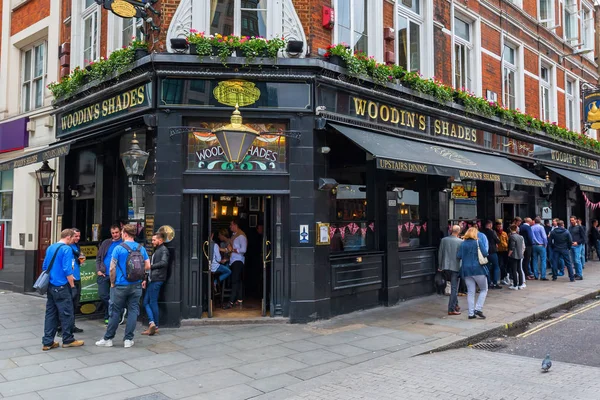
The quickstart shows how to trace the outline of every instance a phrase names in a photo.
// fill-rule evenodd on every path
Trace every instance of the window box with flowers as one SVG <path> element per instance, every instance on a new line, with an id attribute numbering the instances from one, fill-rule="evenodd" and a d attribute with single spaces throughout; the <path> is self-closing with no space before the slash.
<path id="1" fill-rule="evenodd" d="M 348 44 L 344 43 L 334 44 L 328 46 L 326 54 L 324 55 L 327 60 L 331 63 L 339 66 L 343 68 L 347 68 L 347 61 L 353 57 L 353 53 Z"/>
<path id="2" fill-rule="evenodd" d="M 137 39 L 136 37 L 132 37 L 132 41 L 130 45 L 129 46 L 134 52 L 134 60 L 138 60 L 148 55 L 149 53 L 149 47 L 148 43 L 143 40 Z"/>
<path id="3" fill-rule="evenodd" d="M 190 54 L 194 55 L 203 56 L 214 56 L 219 55 L 215 52 L 213 52 L 213 44 L 214 35 L 206 35 L 205 32 L 199 32 L 193 29 L 191 29 L 189 34 L 186 38 L 189 45 Z"/>

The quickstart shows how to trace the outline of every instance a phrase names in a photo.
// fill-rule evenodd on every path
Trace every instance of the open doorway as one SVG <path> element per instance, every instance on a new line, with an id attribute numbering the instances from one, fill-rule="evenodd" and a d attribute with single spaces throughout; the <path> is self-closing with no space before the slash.
<path id="1" fill-rule="evenodd" d="M 205 242 L 205 259 L 204 276 L 208 278 L 206 284 L 206 308 L 208 317 L 223 318 L 252 318 L 270 315 L 270 277 L 271 273 L 270 256 L 270 223 L 269 218 L 271 207 L 271 197 L 265 196 L 212 195 L 206 203 L 208 207 L 208 243 Z M 241 275 L 241 284 L 242 302 L 234 304 L 231 308 L 224 309 L 223 306 L 229 304 L 232 294 L 233 278 L 232 274 L 221 282 L 220 275 L 209 272 L 215 250 L 215 243 L 220 249 L 220 255 L 224 260 L 229 259 L 229 263 L 223 264 L 231 269 L 233 256 L 227 249 L 228 244 L 232 245 L 237 236 L 244 236 L 247 244 Z M 231 227 L 232 221 L 236 221 L 239 229 L 234 237 Z M 219 233 L 223 233 L 219 240 Z M 212 239 L 213 235 L 217 240 Z"/>

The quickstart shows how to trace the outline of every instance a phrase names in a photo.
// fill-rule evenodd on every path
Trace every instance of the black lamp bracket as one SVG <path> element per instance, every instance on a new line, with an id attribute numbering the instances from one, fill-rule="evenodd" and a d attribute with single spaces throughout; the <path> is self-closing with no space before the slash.
<path id="1" fill-rule="evenodd" d="M 205 128 L 195 127 L 171 127 L 169 130 L 169 137 L 171 138 L 177 135 L 183 134 L 187 134 L 197 132 L 212 133 L 213 131 L 209 129 Z M 274 132 L 270 131 L 262 131 L 258 133 L 260 134 L 276 136 L 282 136 L 298 140 L 301 139 L 302 131 L 294 130 L 288 130 L 284 131 L 278 131 Z"/>

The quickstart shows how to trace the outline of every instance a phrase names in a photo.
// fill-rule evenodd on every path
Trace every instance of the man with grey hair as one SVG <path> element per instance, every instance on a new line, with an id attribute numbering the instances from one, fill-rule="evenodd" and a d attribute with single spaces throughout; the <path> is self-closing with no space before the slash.
<path id="1" fill-rule="evenodd" d="M 458 291 L 459 279 L 460 261 L 457 257 L 458 250 L 462 242 L 462 241 L 458 236 L 461 230 L 460 226 L 453 225 L 451 235 L 446 237 L 441 240 L 439 251 L 439 264 L 438 271 L 444 271 L 446 275 L 446 279 L 451 281 L 451 292 L 448 305 L 448 315 L 460 315 L 460 308 L 458 305 Z"/>

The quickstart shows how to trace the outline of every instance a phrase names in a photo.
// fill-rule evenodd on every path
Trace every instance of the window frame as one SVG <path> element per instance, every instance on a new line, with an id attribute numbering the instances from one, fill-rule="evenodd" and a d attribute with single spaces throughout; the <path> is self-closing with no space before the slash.
<path id="1" fill-rule="evenodd" d="M 379 28 L 383 19 L 383 0 L 367 0 L 367 8 L 368 12 L 366 17 L 367 29 L 367 52 L 369 56 L 372 56 L 379 61 L 383 61 L 383 30 Z M 335 21 L 333 33 L 333 42 L 337 44 L 340 42 L 339 35 L 339 19 L 337 13 L 339 9 L 338 5 L 340 1 L 349 1 L 347 0 L 333 0 L 333 4 L 335 15 Z M 351 24 L 353 20 L 353 13 L 354 7 L 351 7 Z M 354 32 L 353 27 L 351 27 L 351 32 Z"/>
<path id="2" fill-rule="evenodd" d="M 575 132 L 581 132 L 581 124 L 576 122 L 580 121 L 580 104 L 579 81 L 580 80 L 576 77 L 565 73 L 565 126 L 569 129 Z M 573 115 L 569 115 L 569 105 L 570 101 L 572 104 Z M 567 88 L 570 82 L 572 86 L 572 93 L 569 94 Z"/>
<path id="3" fill-rule="evenodd" d="M 476 69 L 476 32 L 475 21 L 459 13 L 454 13 L 452 20 L 452 69 L 453 83 L 455 88 L 458 89 L 464 88 L 472 92 L 476 92 L 477 87 L 476 78 L 477 74 L 475 73 Z M 457 46 L 459 46 L 467 51 L 468 65 L 467 79 L 470 80 L 470 85 L 466 85 L 466 79 L 461 77 L 461 84 L 459 87 L 456 82 L 457 74 L 457 54 L 456 56 Z M 457 19 L 466 24 L 467 24 L 469 32 L 469 41 L 456 35 L 456 21 Z"/>
<path id="4" fill-rule="evenodd" d="M 11 210 L 11 214 L 10 218 L 3 218 L 0 212 L 0 224 L 5 224 L 4 241 L 4 248 L 12 248 L 12 226 L 14 206 L 14 170 L 6 171 L 0 172 L 0 211 L 3 205 L 2 202 L 2 194 L 7 193 L 11 193 L 11 199 L 12 205 Z M 3 189 L 1 185 L 2 181 L 1 174 L 11 172 L 13 175 L 12 181 L 12 185 L 11 189 Z M 11 224 L 10 225 L 10 229 L 6 229 L 7 223 Z"/>
<path id="5" fill-rule="evenodd" d="M 518 89 L 517 77 L 519 68 L 518 63 L 518 47 L 511 43 L 507 43 L 503 43 L 502 52 L 502 105 L 510 109 L 517 109 L 518 107 L 517 93 L 519 88 Z M 514 77 L 513 80 L 513 86 L 514 86 L 512 95 L 514 103 L 513 108 L 511 108 L 507 101 L 506 79 L 505 75 L 506 71 L 512 72 Z M 506 60 L 504 52 L 505 52 L 505 47 L 512 49 L 514 53 L 514 64 Z"/>
<path id="6" fill-rule="evenodd" d="M 141 28 L 143 27 L 144 22 L 142 18 L 122 18 L 117 16 L 112 13 L 109 13 L 107 35 L 109 39 L 107 43 L 107 52 L 109 56 L 114 51 L 129 45 L 131 41 L 131 37 L 128 43 L 124 43 L 123 39 L 124 27 L 126 21 L 135 20 L 135 29 L 136 37 L 143 40 L 144 36 Z"/>
<path id="7" fill-rule="evenodd" d="M 538 22 L 548 28 L 551 28 L 555 26 L 555 7 L 554 0 L 538 0 L 537 3 Z M 548 7 L 548 15 L 546 19 L 542 19 L 541 14 L 541 3 L 543 2 L 547 3 Z"/>
<path id="8" fill-rule="evenodd" d="M 577 7 L 577 0 L 565 0 L 563 7 L 563 39 L 569 42 L 576 41 L 579 39 L 579 34 L 578 30 L 579 26 L 579 11 Z M 567 21 L 569 20 L 571 24 L 571 29 L 575 31 L 571 32 L 571 36 L 570 37 L 567 31 Z M 569 9 L 569 7 L 573 8 L 574 6 L 574 11 Z M 571 2 L 574 4 L 567 4 Z"/>
<path id="9" fill-rule="evenodd" d="M 594 49 L 595 43 L 595 32 L 593 12 L 594 8 L 585 2 L 581 1 L 581 7 L 579 11 L 580 27 L 580 43 L 582 43 L 581 49 Z M 594 56 L 594 52 L 592 52 L 587 54 L 583 54 L 582 56 L 592 60 Z M 589 14 L 590 17 L 586 19 L 586 14 Z"/>
<path id="10" fill-rule="evenodd" d="M 540 103 L 540 120 L 547 122 L 557 122 L 556 107 L 556 68 L 552 63 L 544 59 L 540 61 L 539 68 L 539 83 L 540 89 L 539 93 L 540 97 L 539 99 Z M 543 95 L 546 90 L 548 95 L 547 98 L 548 102 L 547 107 L 547 111 L 544 105 L 544 97 Z M 544 80 L 542 77 L 542 69 L 546 69 L 548 74 L 548 80 Z M 548 119 L 545 121 L 545 112 L 547 112 Z"/>
<path id="11" fill-rule="evenodd" d="M 20 106 L 21 112 L 26 113 L 44 107 L 45 91 L 45 83 L 47 79 L 47 69 L 48 64 L 47 60 L 48 42 L 44 39 L 43 41 L 39 41 L 21 50 L 21 66 L 20 77 L 21 83 L 20 98 L 21 96 Z M 42 58 L 43 70 L 42 74 L 38 76 L 35 75 L 36 67 L 36 49 L 43 46 Z M 31 51 L 30 72 L 29 80 L 26 81 L 25 73 L 26 55 Z M 40 104 L 36 105 L 35 83 L 41 81 L 42 90 L 41 95 Z M 26 98 L 24 95 L 25 90 L 24 89 L 25 85 L 29 85 L 28 91 L 29 93 L 29 104 L 26 105 Z"/>
<path id="12" fill-rule="evenodd" d="M 401 40 L 400 39 L 399 19 L 402 18 L 406 19 L 407 23 L 407 46 L 410 46 L 410 27 L 412 22 L 419 27 L 419 68 L 414 72 L 422 72 L 425 61 L 424 57 L 425 53 L 425 44 L 426 40 L 425 25 L 426 16 L 425 15 L 425 9 L 429 5 L 424 1 L 420 1 L 420 13 L 418 14 L 404 6 L 401 0 L 397 0 L 394 25 L 395 31 L 395 64 L 400 65 L 400 53 L 399 48 Z M 410 48 L 406 49 L 407 59 L 407 65 L 401 65 L 404 68 L 409 72 L 411 63 L 410 54 Z"/>
<path id="13" fill-rule="evenodd" d="M 100 40 L 101 24 L 101 17 L 98 4 L 94 3 L 86 8 L 84 8 L 86 0 L 79 0 L 81 7 L 80 20 L 81 24 L 80 29 L 81 35 L 80 46 L 81 66 L 86 66 L 95 61 L 99 58 L 100 48 L 99 44 Z M 85 43 L 85 27 L 87 18 L 92 18 L 92 26 L 95 25 L 96 33 L 95 35 L 91 34 L 91 41 L 93 42 L 90 47 L 90 55 L 87 59 L 85 53 L 86 52 Z"/>

